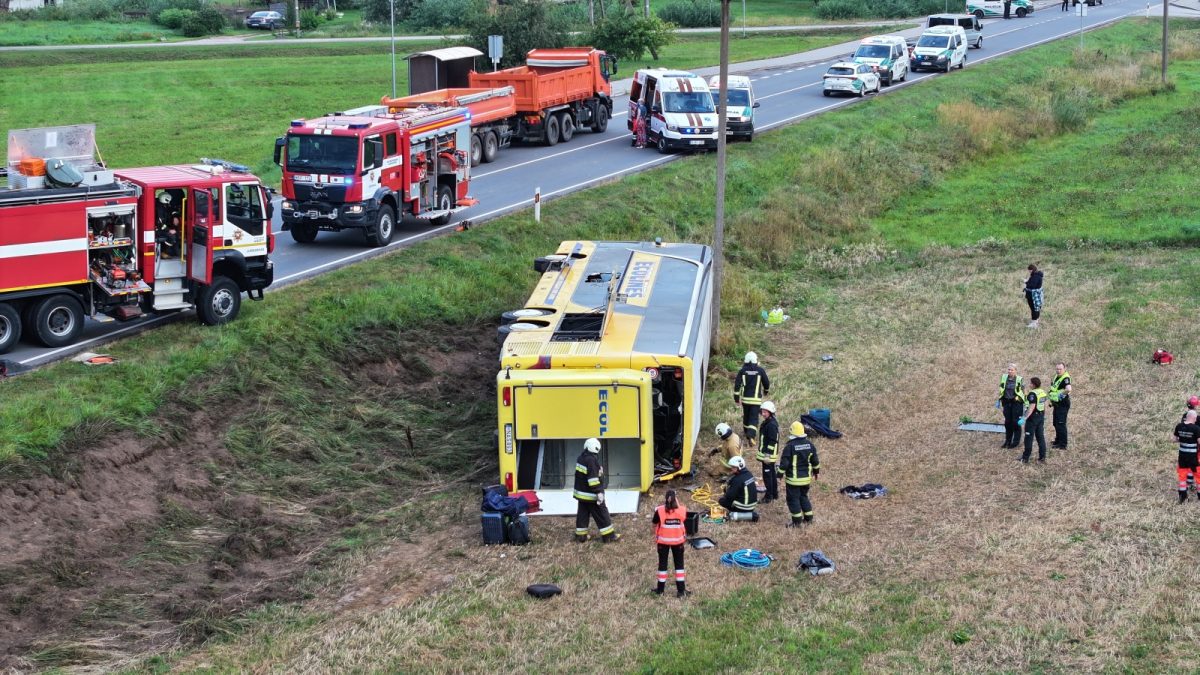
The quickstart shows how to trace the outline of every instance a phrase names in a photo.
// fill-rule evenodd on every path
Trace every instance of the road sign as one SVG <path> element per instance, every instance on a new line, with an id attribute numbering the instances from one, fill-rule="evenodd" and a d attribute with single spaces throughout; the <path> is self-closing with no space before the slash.
<path id="1" fill-rule="evenodd" d="M 493 64 L 494 71 L 498 68 L 498 64 L 502 58 L 503 48 L 503 35 L 488 35 L 488 55 Z"/>

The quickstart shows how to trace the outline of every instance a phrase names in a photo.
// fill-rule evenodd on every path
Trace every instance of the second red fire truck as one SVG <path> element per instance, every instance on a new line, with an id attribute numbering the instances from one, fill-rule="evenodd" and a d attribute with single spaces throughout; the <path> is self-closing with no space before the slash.
<path id="1" fill-rule="evenodd" d="M 285 198 L 281 205 L 283 226 L 298 243 L 313 243 L 319 231 L 361 230 L 370 246 L 386 246 L 394 236 L 398 219 L 408 215 L 439 225 L 447 224 L 454 213 L 475 203 L 468 195 L 470 163 L 468 154 L 471 140 L 470 113 L 466 108 L 431 105 L 392 113 L 380 105 L 332 113 L 317 119 L 292 121 L 287 135 L 276 140 L 275 162 L 283 168 L 282 191 Z"/>

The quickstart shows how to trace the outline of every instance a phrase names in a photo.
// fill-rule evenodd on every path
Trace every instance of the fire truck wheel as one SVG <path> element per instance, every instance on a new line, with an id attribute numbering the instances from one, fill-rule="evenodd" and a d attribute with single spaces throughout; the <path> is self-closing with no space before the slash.
<path id="1" fill-rule="evenodd" d="M 72 343 L 83 330 L 84 316 L 82 306 L 77 298 L 69 295 L 61 294 L 49 297 L 37 303 L 33 313 L 33 330 L 39 342 L 48 347 L 59 347 Z"/>
<path id="2" fill-rule="evenodd" d="M 609 113 L 607 107 L 601 103 L 597 108 L 597 112 L 592 125 L 592 131 L 598 133 L 602 133 L 606 131 L 609 119 Z"/>
<path id="3" fill-rule="evenodd" d="M 290 230 L 292 238 L 295 242 L 304 244 L 311 243 L 316 239 L 318 232 L 318 228 L 315 224 L 305 223 L 293 225 Z"/>
<path id="4" fill-rule="evenodd" d="M 11 305 L 4 303 L 0 303 L 0 354 L 6 353 L 14 347 L 21 335 L 21 321 L 19 313 Z"/>
<path id="5" fill-rule="evenodd" d="M 564 143 L 569 142 L 573 137 L 575 130 L 575 124 L 573 119 L 569 113 L 565 112 L 561 114 L 561 141 Z"/>
<path id="6" fill-rule="evenodd" d="M 233 320 L 239 314 L 241 301 L 241 292 L 237 285 L 231 279 L 221 276 L 214 276 L 212 284 L 202 290 L 197 307 L 198 314 L 202 323 L 212 326 L 224 324 Z"/>
<path id="7" fill-rule="evenodd" d="M 472 168 L 479 166 L 483 159 L 482 142 L 478 134 L 473 134 L 471 138 L 470 147 L 470 164 Z"/>
<path id="8" fill-rule="evenodd" d="M 448 210 L 454 207 L 454 195 L 451 187 L 443 184 L 439 186 L 437 193 L 437 198 L 434 209 L 437 210 Z M 452 214 L 448 214 L 431 219 L 431 223 L 436 226 L 443 226 L 450 222 Z"/>
<path id="9" fill-rule="evenodd" d="M 554 146 L 560 141 L 560 123 L 558 115 L 551 115 L 546 119 L 545 126 L 545 142 L 547 146 Z"/>
<path id="10" fill-rule="evenodd" d="M 394 233 L 395 227 L 395 217 L 394 212 L 390 206 L 383 205 L 379 208 L 375 224 L 367 229 L 366 234 L 366 238 L 368 243 L 373 246 L 380 247 L 387 246 L 390 242 Z"/>
<path id="11" fill-rule="evenodd" d="M 483 145 L 482 157 L 483 163 L 490 163 L 495 160 L 499 149 L 499 141 L 495 132 L 490 131 L 485 134 Z"/>

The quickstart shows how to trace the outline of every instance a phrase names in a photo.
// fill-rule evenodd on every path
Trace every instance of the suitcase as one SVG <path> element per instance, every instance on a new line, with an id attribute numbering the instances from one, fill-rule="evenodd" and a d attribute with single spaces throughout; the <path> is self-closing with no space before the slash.
<path id="1" fill-rule="evenodd" d="M 694 536 L 698 534 L 701 513 L 697 512 L 688 511 L 685 518 L 685 534 L 688 536 Z"/>
<path id="2" fill-rule="evenodd" d="M 498 513 L 482 513 L 481 518 L 483 543 L 486 545 L 494 545 L 506 543 L 506 536 L 504 518 L 502 514 Z"/>
<path id="3" fill-rule="evenodd" d="M 537 513 L 540 509 L 540 502 L 535 490 L 525 490 L 512 493 L 510 496 L 515 497 L 524 497 L 528 505 L 527 513 Z"/>
<path id="4" fill-rule="evenodd" d="M 505 532 L 509 544 L 516 545 L 524 545 L 530 542 L 529 528 L 527 516 L 522 514 L 516 517 L 505 517 Z"/>

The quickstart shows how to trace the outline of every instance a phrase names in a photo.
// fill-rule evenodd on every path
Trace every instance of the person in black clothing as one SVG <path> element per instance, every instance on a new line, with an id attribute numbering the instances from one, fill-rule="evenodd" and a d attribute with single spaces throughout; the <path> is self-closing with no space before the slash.
<path id="1" fill-rule="evenodd" d="M 804 524 L 811 524 L 814 520 L 813 508 L 808 495 L 812 481 L 819 476 L 820 462 L 816 447 L 808 437 L 803 423 L 797 421 L 791 425 L 789 439 L 783 450 L 779 466 L 779 473 L 784 477 L 787 502 L 791 519 L 787 527 L 798 527 Z"/>
<path id="2" fill-rule="evenodd" d="M 589 438 L 584 443 L 584 450 L 578 458 L 575 472 L 573 496 L 577 501 L 577 514 L 575 536 L 577 542 L 586 542 L 589 537 L 589 521 L 594 519 L 604 544 L 620 539 L 620 535 L 616 533 L 605 500 L 604 492 L 606 483 L 604 472 L 599 460 L 601 445 L 599 439 Z"/>
<path id="3" fill-rule="evenodd" d="M 764 486 L 766 491 L 761 503 L 766 504 L 778 499 L 778 484 L 777 465 L 779 457 L 778 444 L 778 423 L 775 415 L 777 406 L 771 401 L 765 401 L 761 407 L 761 415 L 763 419 L 760 429 L 760 436 L 761 440 L 757 457 L 762 464 Z"/>
<path id="4" fill-rule="evenodd" d="M 743 437 L 753 448 L 757 442 L 758 427 L 760 420 L 760 407 L 764 397 L 769 394 L 770 382 L 766 372 L 758 363 L 758 355 L 754 352 L 747 352 L 744 358 L 744 364 L 736 376 L 733 395 L 735 402 L 743 407 Z"/>
<path id="5" fill-rule="evenodd" d="M 1048 394 L 1041 387 L 1040 377 L 1031 377 L 1030 382 L 1035 388 L 1028 393 L 1027 400 L 1029 408 L 1023 422 L 1025 431 L 1024 450 L 1021 461 L 1027 464 L 1031 456 L 1033 442 L 1036 440 L 1038 447 L 1038 463 L 1044 463 L 1046 459 L 1046 446 L 1044 432 L 1045 410 Z"/>
<path id="6" fill-rule="evenodd" d="M 1056 366 L 1056 375 L 1051 384 L 1049 395 L 1051 405 L 1053 409 L 1053 427 L 1055 434 L 1051 447 L 1061 449 L 1068 449 L 1068 435 L 1067 420 L 1070 409 L 1072 386 L 1070 373 L 1066 369 L 1065 364 L 1060 362 Z"/>
<path id="7" fill-rule="evenodd" d="M 1198 469 L 1197 454 L 1197 444 L 1200 439 L 1200 426 L 1196 425 L 1197 413 L 1193 409 L 1185 414 L 1183 422 L 1177 425 L 1173 432 L 1173 440 L 1178 443 L 1179 450 L 1177 467 L 1178 481 L 1178 498 L 1180 505 L 1186 501 L 1189 487 L 1196 490 L 1196 474 Z M 1200 500 L 1200 490 L 1197 490 L 1197 499 Z"/>
<path id="8" fill-rule="evenodd" d="M 1038 328 L 1038 323 L 1043 303 L 1043 272 L 1039 270 L 1035 264 L 1029 264 L 1028 269 L 1030 274 L 1024 283 L 1024 294 L 1031 312 L 1031 321 L 1028 325 L 1029 328 Z"/>
<path id="9" fill-rule="evenodd" d="M 729 466 L 734 472 L 727 485 L 725 495 L 718 500 L 719 505 L 732 513 L 750 513 L 752 521 L 757 522 L 759 517 L 756 511 L 757 501 L 757 483 L 753 475 L 746 467 L 744 459 L 738 455 L 729 460 Z"/>
<path id="10" fill-rule="evenodd" d="M 1062 0 L 1060 11 L 1064 12 L 1069 11 L 1069 0 Z"/>
<path id="11" fill-rule="evenodd" d="M 1016 364 L 1009 363 L 1006 374 L 1000 378 L 998 402 L 1004 414 L 1005 441 L 1001 448 L 1010 449 L 1018 447 L 1021 440 L 1021 429 L 1018 421 L 1022 415 L 1025 396 L 1022 379 L 1017 373 Z"/>
<path id="12" fill-rule="evenodd" d="M 1004 0 L 1003 7 L 1003 19 L 1010 19 L 1010 12 L 1011 0 Z"/>

